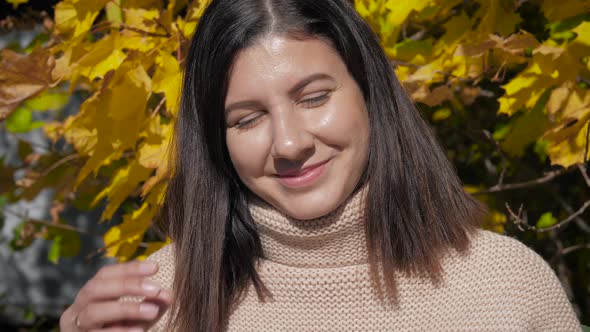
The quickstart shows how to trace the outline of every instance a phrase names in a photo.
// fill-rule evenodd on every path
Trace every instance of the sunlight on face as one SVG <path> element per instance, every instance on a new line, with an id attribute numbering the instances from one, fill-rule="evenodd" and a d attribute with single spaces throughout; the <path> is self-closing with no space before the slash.
<path id="1" fill-rule="evenodd" d="M 232 162 L 240 178 L 250 190 L 276 208 L 297 219 L 313 219 L 327 214 L 335 209 L 352 193 L 368 162 L 369 122 L 363 95 L 338 54 L 329 44 L 318 39 L 297 40 L 273 35 L 263 38 L 237 55 L 230 77 L 225 109 L 227 129 L 226 134 L 227 145 Z"/>

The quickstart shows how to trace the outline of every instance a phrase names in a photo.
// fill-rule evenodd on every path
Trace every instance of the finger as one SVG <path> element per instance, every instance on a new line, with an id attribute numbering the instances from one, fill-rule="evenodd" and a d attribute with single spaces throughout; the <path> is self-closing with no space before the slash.
<path id="1" fill-rule="evenodd" d="M 75 329 L 75 314 L 72 308 L 72 306 L 70 306 L 64 311 L 60 317 L 59 323 L 60 329 L 60 331 L 64 332 L 69 331 L 74 331 Z"/>
<path id="2" fill-rule="evenodd" d="M 105 324 L 104 328 L 129 327 L 138 327 L 143 328 L 146 332 L 155 325 L 161 318 L 166 312 L 170 306 L 172 302 L 172 297 L 170 291 L 164 289 L 157 298 L 143 300 L 147 302 L 153 303 L 159 306 L 159 312 L 157 317 L 150 322 L 126 321 L 120 321 L 113 323 L 109 324 Z"/>
<path id="3" fill-rule="evenodd" d="M 118 277 L 120 278 L 102 279 L 92 279 L 81 289 L 77 296 L 76 301 L 78 305 L 82 307 L 91 302 L 96 302 L 106 300 L 111 300 L 126 296 L 144 296 L 150 298 L 158 296 L 162 289 L 160 285 L 143 277 L 128 277 L 130 278 Z"/>
<path id="4" fill-rule="evenodd" d="M 154 299 L 146 300 L 158 305 L 160 309 L 157 318 L 145 324 L 144 327 L 147 331 L 157 323 L 170 307 L 172 303 L 172 299 L 171 292 L 167 291 L 168 290 L 163 290 L 158 297 L 159 298 Z"/>
<path id="5" fill-rule="evenodd" d="M 117 302 L 111 301 L 107 302 L 90 303 L 84 310 L 79 313 L 78 318 L 79 325 L 82 330 L 97 329 L 109 324 L 113 325 L 118 322 L 129 321 L 148 323 L 158 318 L 161 309 L 156 304 L 147 302 L 138 303 L 130 302 Z"/>
<path id="6" fill-rule="evenodd" d="M 157 262 L 151 261 L 134 261 L 125 263 L 109 265 L 101 268 L 94 278 L 107 279 L 120 277 L 139 276 L 147 276 L 155 274 L 157 272 L 159 267 Z"/>

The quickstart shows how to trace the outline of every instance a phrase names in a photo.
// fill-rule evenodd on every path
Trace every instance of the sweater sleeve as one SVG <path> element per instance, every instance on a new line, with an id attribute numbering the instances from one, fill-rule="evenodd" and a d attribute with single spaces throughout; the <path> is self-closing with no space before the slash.
<path id="1" fill-rule="evenodd" d="M 174 275 L 174 266 L 173 245 L 167 245 L 146 258 L 147 261 L 156 261 L 159 265 L 159 271 L 153 276 L 147 279 L 157 283 L 162 287 L 171 291 L 172 290 Z M 157 322 L 147 331 L 154 332 L 163 332 L 170 317 L 169 309 L 164 312 L 162 314 L 161 312 Z M 120 301 L 139 302 L 143 301 L 145 297 L 137 296 L 126 296 L 120 298 Z"/>
<path id="2" fill-rule="evenodd" d="M 173 245 L 167 245 L 161 249 L 146 258 L 146 260 L 154 261 L 159 264 L 159 269 L 156 275 L 152 276 L 150 279 L 168 290 L 172 291 L 174 276 L 174 266 Z M 152 332 L 161 332 L 165 331 L 165 328 L 170 317 L 170 310 L 166 310 L 160 317 L 156 324 L 147 331 Z"/>
<path id="3" fill-rule="evenodd" d="M 528 280 L 524 280 L 526 290 L 525 294 L 528 298 L 527 303 L 530 303 L 530 307 L 526 308 L 530 314 L 529 319 L 530 331 L 557 332 L 582 332 L 582 327 L 560 281 L 553 270 L 543 258 L 531 249 L 522 244 L 526 248 L 522 258 L 526 258 L 521 268 L 530 271 L 526 275 Z"/>

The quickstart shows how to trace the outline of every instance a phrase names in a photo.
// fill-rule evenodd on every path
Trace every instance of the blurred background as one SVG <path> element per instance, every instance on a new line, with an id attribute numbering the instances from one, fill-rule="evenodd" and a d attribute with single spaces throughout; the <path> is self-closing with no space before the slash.
<path id="1" fill-rule="evenodd" d="M 143 258 L 168 242 L 150 229 L 167 182 L 166 153 L 176 112 L 186 49 L 207 1 L 201 0 L 69 0 L 55 1 L 0 0 L 0 331 L 56 331 L 60 314 L 72 301 L 79 288 L 104 264 Z M 397 75 L 435 131 L 468 190 L 489 207 L 485 228 L 519 239 L 546 259 L 561 281 L 582 323 L 590 326 L 590 179 L 588 167 L 590 131 L 590 0 L 354 0 L 356 9 L 378 34 Z"/>

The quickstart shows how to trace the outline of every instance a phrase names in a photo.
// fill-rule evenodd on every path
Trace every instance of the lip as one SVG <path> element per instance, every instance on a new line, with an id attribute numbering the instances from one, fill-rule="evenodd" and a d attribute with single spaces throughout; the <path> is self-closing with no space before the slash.
<path id="1" fill-rule="evenodd" d="M 298 188 L 302 187 L 307 186 L 313 183 L 326 171 L 327 165 L 331 159 L 329 159 L 322 162 L 310 165 L 300 170 L 284 172 L 276 175 L 279 181 L 282 184 L 288 187 L 294 188 Z"/>

